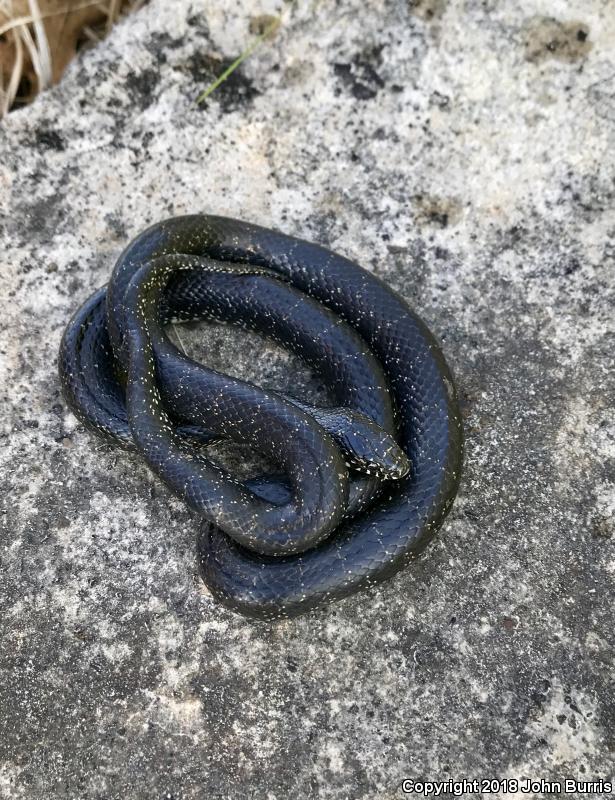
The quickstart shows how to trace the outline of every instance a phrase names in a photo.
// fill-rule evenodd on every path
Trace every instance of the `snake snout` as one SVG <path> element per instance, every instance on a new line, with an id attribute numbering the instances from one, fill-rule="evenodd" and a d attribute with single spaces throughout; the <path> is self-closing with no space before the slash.
<path id="1" fill-rule="evenodd" d="M 391 442 L 384 453 L 380 454 L 376 465 L 379 470 L 379 475 L 383 478 L 397 480 L 404 478 L 410 473 L 411 467 L 410 461 L 403 451 L 390 436 Z"/>

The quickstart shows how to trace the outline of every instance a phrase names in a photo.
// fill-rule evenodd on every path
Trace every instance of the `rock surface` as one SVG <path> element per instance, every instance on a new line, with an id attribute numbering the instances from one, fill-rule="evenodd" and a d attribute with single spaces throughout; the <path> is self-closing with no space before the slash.
<path id="1" fill-rule="evenodd" d="M 0 494 L 4 507 L 0 576 L 0 798 L 41 798 L 397 798 L 403 778 L 607 778 L 615 756 L 614 646 L 615 353 L 615 16 L 610 2 L 427 0 L 291 4 L 245 0 L 234 4 L 153 1 L 72 66 L 62 84 L 0 127 L 0 296 L 2 305 Z M 441 340 L 463 396 L 467 438 L 463 489 L 443 530 L 418 563 L 385 586 L 291 622 L 255 625 L 219 607 L 200 585 L 193 554 L 198 520 L 133 457 L 96 441 L 68 412 L 59 392 L 55 360 L 62 329 L 76 306 L 105 281 L 122 246 L 146 225 L 163 217 L 200 210 L 237 216 L 328 244 L 378 273 L 412 302 Z M 294 377 L 287 357 L 273 346 L 219 328 L 182 332 L 186 345 L 215 366 L 274 386 L 319 388 L 305 370 Z M 283 11 L 283 26 L 201 107 L 194 99 L 245 46 L 261 15 Z"/>

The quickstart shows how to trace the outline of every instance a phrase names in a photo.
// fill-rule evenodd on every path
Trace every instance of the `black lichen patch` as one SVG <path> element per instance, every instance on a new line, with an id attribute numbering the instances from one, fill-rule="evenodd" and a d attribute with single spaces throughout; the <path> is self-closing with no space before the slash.
<path id="1" fill-rule="evenodd" d="M 223 113 L 227 113 L 249 105 L 260 92 L 240 67 L 231 72 L 229 76 L 218 86 L 201 106 L 201 108 L 206 108 L 210 102 L 217 102 Z M 208 54 L 196 53 L 185 63 L 184 67 L 202 91 L 223 74 L 226 69 L 233 63 L 234 59 L 218 58 Z"/>
<path id="2" fill-rule="evenodd" d="M 202 14 L 194 14 L 187 18 L 188 25 L 193 28 L 200 33 L 205 35 L 209 35 L 209 28 L 207 22 L 205 18 Z"/>
<path id="3" fill-rule="evenodd" d="M 532 63 L 539 63 L 551 59 L 555 59 L 565 63 L 575 63 L 581 60 L 588 54 L 592 47 L 592 43 L 589 38 L 589 27 L 581 22 L 563 22 L 551 17 L 537 16 L 530 19 L 526 24 L 524 34 L 525 58 Z"/>
<path id="4" fill-rule="evenodd" d="M 110 213 L 105 216 L 105 220 L 112 235 L 116 239 L 121 241 L 125 239 L 127 235 L 126 225 L 123 217 L 118 211 L 113 213 Z"/>
<path id="5" fill-rule="evenodd" d="M 147 50 L 154 56 L 159 64 L 163 64 L 167 62 L 167 52 L 178 49 L 184 42 L 183 37 L 172 37 L 168 32 L 154 32 L 146 45 Z"/>
<path id="6" fill-rule="evenodd" d="M 36 144 L 42 149 L 61 151 L 65 150 L 65 142 L 61 135 L 55 130 L 47 128 L 40 128 L 36 131 L 35 138 Z"/>
<path id="7" fill-rule="evenodd" d="M 333 65 L 334 72 L 344 88 L 352 94 L 357 100 L 369 100 L 374 98 L 386 84 L 376 69 L 380 64 L 382 59 L 382 47 L 376 47 L 357 55 L 349 62 L 338 62 Z"/>
<path id="8" fill-rule="evenodd" d="M 130 97 L 134 104 L 142 110 L 147 109 L 153 102 L 155 90 L 158 84 L 159 78 L 158 73 L 152 69 L 145 69 L 139 73 L 129 75 L 126 80 L 126 86 Z"/>
<path id="9" fill-rule="evenodd" d="M 449 96 L 442 93 L 436 90 L 431 94 L 429 101 L 430 105 L 438 108 L 443 111 L 450 111 L 451 105 L 451 99 Z"/>
<path id="10" fill-rule="evenodd" d="M 418 17 L 427 21 L 431 21 L 440 18 L 444 14 L 449 0 L 409 0 L 410 11 Z"/>
<path id="11" fill-rule="evenodd" d="M 568 206 L 576 217 L 582 219 L 589 224 L 599 219 L 605 214 L 609 214 L 615 200 L 615 185 L 611 179 L 601 180 L 592 175 L 587 176 L 570 171 L 561 186 L 556 204 Z"/>
<path id="12" fill-rule="evenodd" d="M 53 237 L 59 224 L 65 216 L 66 212 L 63 203 L 63 195 L 58 192 L 45 197 L 40 197 L 32 202 L 20 204 L 18 209 L 20 222 L 24 232 L 28 237 L 42 241 L 46 241 Z"/>

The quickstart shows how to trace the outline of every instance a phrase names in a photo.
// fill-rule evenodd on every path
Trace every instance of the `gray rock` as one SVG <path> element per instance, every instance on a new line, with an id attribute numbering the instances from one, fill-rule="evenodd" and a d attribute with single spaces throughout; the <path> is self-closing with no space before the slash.
<path id="1" fill-rule="evenodd" d="M 10 798 L 374 798 L 401 797 L 402 778 L 608 778 L 615 749 L 613 614 L 615 475 L 614 269 L 615 265 L 615 26 L 605 2 L 554 3 L 550 20 L 539 3 L 348 1 L 284 7 L 284 22 L 274 42 L 260 48 L 202 107 L 194 99 L 248 42 L 251 17 L 280 11 L 276 3 L 200 4 L 154 0 L 71 66 L 64 83 L 5 120 L 0 131 L 0 294 L 2 306 L 2 564 L 0 574 L 0 796 Z M 121 247 L 147 224 L 166 216 L 199 210 L 245 218 L 326 244 L 377 272 L 408 299 L 441 339 L 463 396 L 468 439 L 462 492 L 444 528 L 420 561 L 387 585 L 294 621 L 270 625 L 248 622 L 217 605 L 200 584 L 193 554 L 198 520 L 133 457 L 103 444 L 77 424 L 60 397 L 55 361 L 62 328 L 79 303 L 106 281 Z M 289 359 L 272 346 L 219 328 L 181 332 L 187 346 L 212 364 L 269 385 L 289 387 Z M 302 371 L 297 381 L 316 394 L 319 382 Z"/>

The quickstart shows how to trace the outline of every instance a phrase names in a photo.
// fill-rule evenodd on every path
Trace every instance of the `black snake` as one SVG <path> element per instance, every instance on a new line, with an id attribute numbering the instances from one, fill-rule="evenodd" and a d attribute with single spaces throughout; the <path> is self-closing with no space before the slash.
<path id="1" fill-rule="evenodd" d="M 215 597 L 241 614 L 264 619 L 294 616 L 388 578 L 404 567 L 429 542 L 450 509 L 458 487 L 462 456 L 462 429 L 455 388 L 438 343 L 398 294 L 353 262 L 322 247 L 251 224 L 216 216 L 192 215 L 167 220 L 150 227 L 130 243 L 117 262 L 110 283 L 87 300 L 70 321 L 61 341 L 59 368 L 65 398 L 77 416 L 97 432 L 126 448 L 136 449 L 165 483 L 205 518 L 198 545 L 201 576 Z M 180 352 L 167 337 L 164 326 L 172 320 L 212 319 L 235 323 L 260 332 L 287 347 L 323 376 L 337 406 L 317 408 L 204 367 Z M 222 438 L 245 442 L 278 465 L 280 474 L 240 482 L 207 456 L 207 444 Z"/>

